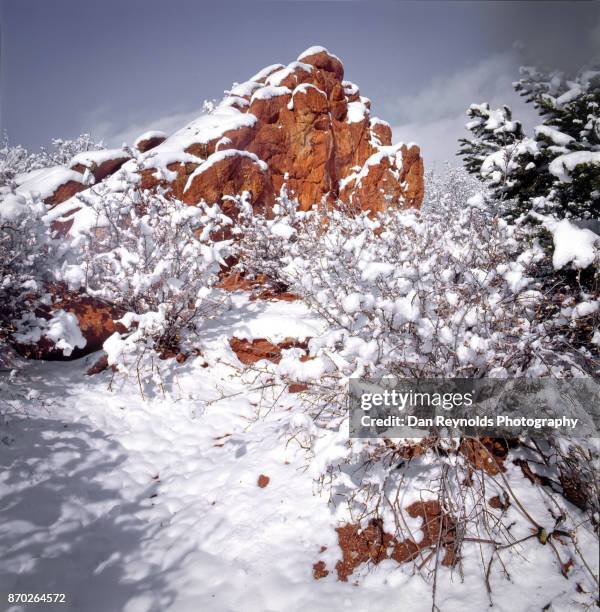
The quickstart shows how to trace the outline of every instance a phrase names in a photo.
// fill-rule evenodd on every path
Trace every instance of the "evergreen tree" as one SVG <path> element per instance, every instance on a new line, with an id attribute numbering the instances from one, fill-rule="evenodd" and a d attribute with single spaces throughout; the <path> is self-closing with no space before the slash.
<path id="1" fill-rule="evenodd" d="M 472 119 L 466 126 L 472 133 L 471 139 L 461 139 L 459 155 L 463 156 L 467 170 L 485 180 L 490 188 L 490 198 L 504 202 L 507 216 L 513 218 L 525 215 L 530 211 L 549 212 L 558 218 L 597 218 L 600 213 L 600 71 L 584 68 L 572 80 L 559 71 L 543 71 L 530 67 L 522 67 L 521 79 L 513 85 L 528 103 L 532 103 L 543 119 L 542 124 L 536 127 L 532 137 L 524 136 L 520 122 L 514 121 L 508 107 L 491 111 L 488 104 L 472 105 L 466 113 Z"/>

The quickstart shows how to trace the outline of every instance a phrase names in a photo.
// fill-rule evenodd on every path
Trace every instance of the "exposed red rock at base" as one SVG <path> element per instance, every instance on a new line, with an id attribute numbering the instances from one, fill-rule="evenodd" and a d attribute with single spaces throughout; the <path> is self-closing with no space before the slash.
<path id="1" fill-rule="evenodd" d="M 348 524 L 337 528 L 339 546 L 342 550 L 342 559 L 338 561 L 335 567 L 339 580 L 345 582 L 358 566 L 369 561 L 376 564 L 389 557 L 388 548 L 394 541 L 393 536 L 383 531 L 383 524 L 381 519 L 372 519 L 364 530 L 357 524 Z"/>
<path id="2" fill-rule="evenodd" d="M 372 519 L 363 530 L 359 524 L 348 524 L 337 528 L 339 545 L 342 550 L 342 559 L 338 561 L 335 567 L 339 581 L 347 581 L 357 567 L 367 562 L 377 564 L 386 559 L 392 559 L 400 564 L 414 560 L 427 549 L 435 549 L 439 544 L 443 549 L 444 553 L 441 559 L 441 565 L 452 566 L 457 562 L 457 553 L 455 549 L 455 523 L 451 516 L 444 511 L 436 500 L 415 502 L 406 508 L 406 512 L 413 518 L 422 518 L 420 529 L 424 535 L 418 543 L 411 539 L 399 541 L 392 535 L 384 531 L 382 519 Z"/>
<path id="3" fill-rule="evenodd" d="M 281 358 L 281 351 L 285 349 L 296 348 L 300 348 L 306 350 L 308 346 L 308 341 L 301 341 L 293 339 L 287 339 L 278 344 L 274 344 L 265 339 L 257 339 L 249 340 L 232 337 L 229 342 L 230 346 L 240 361 L 246 365 L 252 365 L 261 360 L 265 359 L 278 364 Z"/>
<path id="4" fill-rule="evenodd" d="M 94 363 L 91 367 L 86 370 L 86 375 L 90 376 L 98 374 L 105 371 L 109 368 L 108 360 L 108 356 L 106 354 L 102 354 Z M 116 370 L 116 366 L 112 365 L 114 366 L 109 366 L 114 373 Z"/>
<path id="5" fill-rule="evenodd" d="M 86 341 L 85 348 L 75 348 L 69 356 L 65 356 L 62 350 L 56 349 L 50 339 L 43 337 L 37 342 L 33 344 L 26 344 L 14 343 L 15 348 L 20 355 L 33 359 L 54 360 L 62 361 L 76 359 L 101 349 L 104 341 L 116 331 L 125 332 L 125 327 L 116 321 L 121 315 L 114 307 L 87 295 L 69 291 L 60 287 L 54 286 L 49 289 L 55 300 L 51 306 L 36 312 L 36 316 L 47 320 L 51 319 L 53 313 L 62 310 L 74 314 L 77 319 L 82 334 Z"/>
<path id="6" fill-rule="evenodd" d="M 288 385 L 288 392 L 291 393 L 300 393 L 305 391 L 309 389 L 308 385 L 304 383 L 292 383 Z"/>
<path id="7" fill-rule="evenodd" d="M 228 272 L 225 268 L 220 276 L 220 280 L 217 286 L 228 291 L 243 291 L 250 292 L 250 301 L 286 301 L 290 302 L 300 300 L 299 296 L 288 291 L 286 286 L 275 283 L 263 274 L 251 279 L 246 278 L 243 273 L 237 272 Z"/>
<path id="8" fill-rule="evenodd" d="M 315 580 L 321 579 L 329 575 L 329 571 L 326 569 L 326 565 L 324 561 L 320 560 L 313 565 L 313 576 Z"/>
<path id="9" fill-rule="evenodd" d="M 422 550 L 440 545 L 444 548 L 444 555 L 441 559 L 441 564 L 445 566 L 453 566 L 457 560 L 457 553 L 454 546 L 455 538 L 455 520 L 443 510 L 438 501 L 434 500 L 415 502 L 406 508 L 406 512 L 413 518 L 422 518 L 422 524 L 420 528 L 424 535 L 421 541 L 417 544 L 410 540 L 397 543 L 390 557 L 400 563 L 414 559 Z"/>

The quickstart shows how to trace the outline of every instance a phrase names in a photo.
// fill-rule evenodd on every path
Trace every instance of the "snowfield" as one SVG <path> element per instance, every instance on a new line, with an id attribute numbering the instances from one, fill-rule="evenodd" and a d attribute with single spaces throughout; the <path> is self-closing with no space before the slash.
<path id="1" fill-rule="evenodd" d="M 335 528 L 349 520 L 346 504 L 330 505 L 328 490 L 318 488 L 311 465 L 338 435 L 322 430 L 312 458 L 292 437 L 293 428 L 305 417 L 300 397 L 279 388 L 258 388 L 256 372 L 243 368 L 228 344 L 229 337 L 306 338 L 317 334 L 322 323 L 299 302 L 250 302 L 244 294 L 234 294 L 234 307 L 206 326 L 202 336 L 203 354 L 180 365 L 173 360 L 161 362 L 165 391 L 142 396 L 135 381 L 114 376 L 110 370 L 94 376 L 85 375 L 97 354 L 74 362 L 28 362 L 16 378 L 2 370 L 2 388 L 12 390 L 13 399 L 3 403 L 0 424 L 0 542 L 0 584 L 2 593 L 66 593 L 67 604 L 37 606 L 9 605 L 8 610 L 80 610 L 88 612 L 210 611 L 214 612 L 431 610 L 433 589 L 411 562 L 401 566 L 390 560 L 362 566 L 345 582 L 338 581 L 334 567 L 341 556 Z M 589 594 L 595 586 L 578 563 L 566 580 L 561 575 L 554 555 L 534 538 L 502 555 L 510 574 L 508 580 L 495 565 L 489 579 L 495 611 L 573 609 L 587 598 L 576 591 L 576 583 Z M 464 544 L 463 570 L 439 567 L 436 600 L 441 611 L 482 610 L 490 606 L 477 543 Z M 510 465 L 507 473 L 517 493 L 538 520 L 548 523 L 546 498 Z M 430 479 L 426 463 L 413 469 L 411 489 L 406 491 L 407 499 Z M 578 544 L 598 572 L 594 538 L 582 530 Z M 513 507 L 516 538 L 528 535 L 529 527 Z M 330 575 L 318 581 L 313 576 L 313 563 L 324 560 Z M 268 476 L 268 486 L 258 487 L 260 475 Z"/>

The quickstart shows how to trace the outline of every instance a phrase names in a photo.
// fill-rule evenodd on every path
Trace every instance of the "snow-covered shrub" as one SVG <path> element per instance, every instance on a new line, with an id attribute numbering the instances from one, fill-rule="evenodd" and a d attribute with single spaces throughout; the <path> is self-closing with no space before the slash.
<path id="1" fill-rule="evenodd" d="M 377 378 L 388 375 L 405 378 L 583 376 L 599 373 L 599 296 L 557 281 L 549 256 L 524 227 L 511 224 L 484 204 L 480 184 L 472 182 L 460 169 L 445 177 L 430 177 L 427 199 L 421 211 L 392 208 L 376 216 L 339 208 L 302 213 L 283 191 L 270 218 L 251 214 L 250 206 L 240 201 L 239 233 L 240 267 L 248 274 L 266 274 L 298 295 L 327 322 L 326 332 L 309 341 L 310 359 L 297 349 L 283 350 L 280 363 L 264 365 L 265 382 L 304 383 L 309 387 L 301 393 L 307 412 L 290 420 L 289 435 L 309 456 L 308 471 L 328 493 L 333 507 L 346 506 L 353 522 L 365 527 L 372 521 L 401 541 L 414 538 L 407 520 L 407 505 L 424 499 L 437 504 L 452 526 L 452 565 L 459 562 L 464 541 L 489 541 L 491 557 L 511 547 L 515 539 L 511 523 L 521 519 L 539 546 L 552 541 L 554 527 L 570 533 L 579 528 L 593 532 L 597 514 L 597 486 L 592 476 L 599 457 L 584 446 L 559 438 L 520 448 L 521 460 L 545 464 L 561 483 L 555 490 L 544 491 L 561 515 L 559 528 L 544 507 L 530 507 L 529 481 L 508 484 L 499 465 L 507 456 L 494 457 L 479 439 L 351 439 L 348 432 L 348 378 Z M 433 575 L 443 555 L 429 550 L 413 559 L 421 575 Z M 491 514 L 487 500 L 495 494 L 504 509 L 500 519 Z M 587 517 L 573 510 L 573 491 L 582 491 L 579 502 Z M 562 561 L 555 547 L 549 544 L 543 553 Z M 581 458 L 585 469 L 567 464 L 570 456 Z M 571 555 L 577 555 L 575 538 L 565 543 Z M 484 469 L 476 457 L 488 457 L 493 468 Z M 509 506 L 523 512 L 517 519 L 506 510 Z"/>
<path id="2" fill-rule="evenodd" d="M 31 157 L 27 150 L 22 145 L 10 146 L 6 133 L 3 133 L 0 143 L 0 186 L 9 185 L 16 175 L 35 169 L 31 167 Z"/>
<path id="3" fill-rule="evenodd" d="M 280 361 L 279 372 L 291 379 L 318 382 L 331 378 L 333 387 L 343 389 L 347 378 L 388 375 L 401 377 L 574 376 L 598 373 L 598 351 L 593 339 L 600 322 L 598 295 L 550 283 L 552 267 L 544 249 L 520 226 L 512 225 L 480 205 L 479 195 L 470 196 L 463 182 L 459 190 L 443 198 L 439 187 L 433 190 L 435 197 L 421 211 L 392 208 L 374 217 L 339 209 L 299 213 L 287 197 L 280 198 L 272 219 L 243 213 L 240 217 L 241 267 L 253 274 L 263 273 L 287 286 L 328 322 L 328 332 L 310 342 L 312 360 L 300 363 L 293 355 Z"/>
<path id="4" fill-rule="evenodd" d="M 460 206 L 469 201 L 469 205 L 475 206 L 486 193 L 485 185 L 481 181 L 461 167 L 447 162 L 441 170 L 431 170 L 426 173 L 425 180 L 426 190 L 421 210 L 426 213 L 430 211 L 451 209 L 455 206 Z"/>
<path id="5" fill-rule="evenodd" d="M 95 142 L 89 134 L 83 134 L 74 139 L 52 139 L 52 150 L 42 147 L 39 152 L 30 153 L 22 145 L 10 146 L 7 134 L 3 133 L 0 143 L 0 186 L 9 185 L 18 175 L 43 168 L 59 165 L 67 165 L 76 154 L 87 151 L 100 150 L 105 148 L 102 142 Z"/>
<path id="6" fill-rule="evenodd" d="M 96 142 L 89 134 L 85 133 L 74 139 L 64 139 L 58 138 L 52 139 L 52 149 L 49 151 L 43 147 L 39 155 L 44 164 L 43 167 L 57 165 L 68 165 L 75 155 L 84 152 L 102 150 L 106 148 L 102 141 Z"/>
<path id="7" fill-rule="evenodd" d="M 43 218 L 46 211 L 45 205 L 36 199 L 30 200 L 14 193 L 4 193 L 0 206 L 0 342 L 5 342 L 10 334 L 17 340 L 24 341 L 34 338 L 42 333 L 43 322 L 35 316 L 35 310 L 41 301 L 47 302 L 46 285 L 53 280 L 53 272 L 61 259 L 61 251 L 57 242 L 53 240 Z"/>
<path id="8" fill-rule="evenodd" d="M 172 355 L 183 349 L 186 338 L 204 318 L 215 312 L 218 303 L 210 291 L 228 248 L 228 241 L 214 242 L 212 235 L 231 220 L 222 215 L 218 206 L 189 206 L 161 194 L 139 189 L 135 184 L 130 184 L 123 192 L 116 192 L 101 185 L 80 198 L 88 205 L 90 216 L 89 229 L 76 236 L 73 245 L 81 255 L 81 263 L 71 263 L 63 267 L 62 278 L 74 289 L 83 288 L 88 294 L 113 304 L 124 313 L 121 323 L 127 328 L 127 332 L 113 336 L 104 344 L 111 363 L 126 369 L 146 350 Z"/>

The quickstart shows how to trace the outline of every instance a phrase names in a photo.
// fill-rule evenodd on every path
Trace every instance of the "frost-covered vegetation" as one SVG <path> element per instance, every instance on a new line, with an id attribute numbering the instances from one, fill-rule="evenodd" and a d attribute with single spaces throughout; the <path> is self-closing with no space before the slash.
<path id="1" fill-rule="evenodd" d="M 210 289 L 217 279 L 217 274 L 228 251 L 229 241 L 215 241 L 212 236 L 232 221 L 220 213 L 219 205 L 190 207 L 174 199 L 167 198 L 160 192 L 152 193 L 133 184 L 117 194 L 100 188 L 82 197 L 88 201 L 92 218 L 88 229 L 77 236 L 72 246 L 82 263 L 63 264 L 61 279 L 73 289 L 83 289 L 88 294 L 115 305 L 123 314 L 121 321 L 128 331 L 115 334 L 105 346 L 110 365 L 118 365 L 125 372 L 132 363 L 139 363 L 140 353 L 148 350 L 173 355 L 183 350 L 190 334 L 195 334 L 199 323 L 217 310 L 220 300 L 212 297 Z"/>
<path id="2" fill-rule="evenodd" d="M 537 241 L 523 227 L 512 224 L 478 204 L 477 194 L 468 192 L 468 178 L 455 169 L 443 177 L 430 177 L 430 194 L 422 212 L 394 207 L 376 216 L 341 209 L 300 213 L 284 193 L 272 219 L 261 218 L 242 206 L 240 232 L 241 267 L 257 274 L 264 272 L 300 296 L 329 323 L 329 332 L 311 343 L 312 353 L 321 365 L 320 372 L 315 363 L 298 363 L 295 375 L 304 379 L 303 369 L 315 378 L 334 374 L 342 387 L 348 377 L 394 375 L 402 377 L 561 376 L 597 375 L 599 369 L 597 346 L 592 345 L 593 330 L 598 329 L 598 295 L 575 285 L 568 288 L 552 279 L 552 264 Z"/>
<path id="3" fill-rule="evenodd" d="M 44 285 L 51 280 L 52 272 L 57 256 L 57 244 L 53 241 L 49 227 L 42 221 L 46 210 L 45 205 L 37 199 L 29 200 L 15 194 L 8 194 L 4 197 L 0 212 L 0 342 L 8 342 L 12 333 L 21 333 L 27 320 L 35 319 L 33 312 L 44 291 Z"/>
<path id="4" fill-rule="evenodd" d="M 327 323 L 325 331 L 308 342 L 308 356 L 299 348 L 284 349 L 280 363 L 256 367 L 262 383 L 301 384 L 305 416 L 298 415 L 291 425 L 291 439 L 307 451 L 310 472 L 336 507 L 345 506 L 353 524 L 362 526 L 365 540 L 388 542 L 368 557 L 375 565 L 388 559 L 414 563 L 414 569 L 431 585 L 435 610 L 437 574 L 448 564 L 464 576 L 469 545 L 480 546 L 480 573 L 485 579 L 490 603 L 498 603 L 505 587 L 491 584 L 488 576 L 511 572 L 516 550 L 527 540 L 546 548 L 538 559 L 542 565 L 551 564 L 567 579 L 573 559 L 583 581 L 595 580 L 595 556 L 582 552 L 581 541 L 598 542 L 598 455 L 594 445 L 557 436 L 534 440 L 525 435 L 513 440 L 427 438 L 423 439 L 348 439 L 347 393 L 349 379 L 483 377 L 596 377 L 600 372 L 600 295 L 587 283 L 578 283 L 582 269 L 594 272 L 600 263 L 596 238 L 582 247 L 581 229 L 568 225 L 575 234 L 565 245 L 555 231 L 555 249 L 543 249 L 536 231 L 528 225 L 511 222 L 501 214 L 502 206 L 490 206 L 493 196 L 463 170 L 450 168 L 445 174 L 429 177 L 427 198 L 421 211 L 392 206 L 378 216 L 342 207 L 301 212 L 283 189 L 272 216 L 258 217 L 241 197 L 236 228 L 241 269 L 250 277 L 266 273 L 274 285 L 295 293 Z M 425 500 L 435 505 L 437 531 L 424 535 L 437 538 L 437 550 L 428 555 L 401 543 L 412 540 L 414 514 Z M 553 509 L 550 513 L 519 480 L 525 476 L 542 488 Z M 543 465 L 548 481 L 532 473 L 528 465 Z M 524 474 L 507 469 L 509 453 Z M 490 511 L 489 499 L 501 509 L 500 518 Z M 583 259 L 569 256 L 581 246 L 586 253 Z M 557 272 L 565 267 L 573 273 L 568 279 Z"/>
<path id="5" fill-rule="evenodd" d="M 102 142 L 95 142 L 89 134 L 83 134 L 74 139 L 63 139 L 59 138 L 53 139 L 51 149 L 42 148 L 36 152 L 30 152 L 21 145 L 13 145 L 9 143 L 8 135 L 4 132 L 0 140 L 0 187 L 9 184 L 15 177 L 32 171 L 59 165 L 67 165 L 76 154 L 89 151 L 103 150 L 104 146 Z"/>

